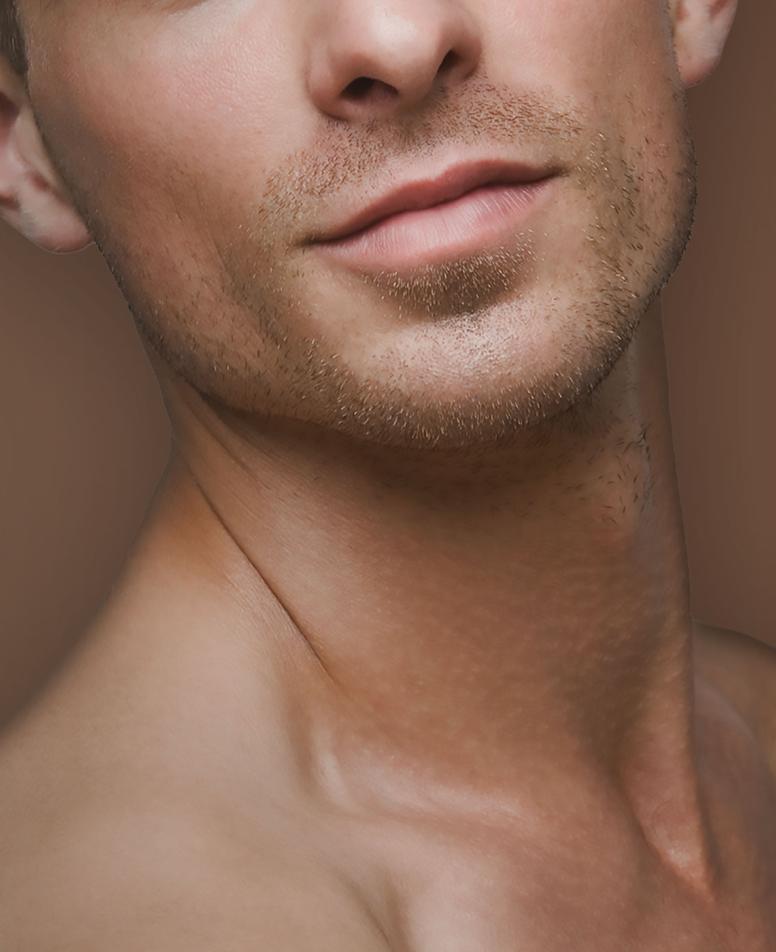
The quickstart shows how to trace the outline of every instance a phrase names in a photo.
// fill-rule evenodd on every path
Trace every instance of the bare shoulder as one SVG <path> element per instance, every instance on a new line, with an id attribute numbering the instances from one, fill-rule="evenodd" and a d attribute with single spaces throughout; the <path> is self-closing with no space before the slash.
<path id="1" fill-rule="evenodd" d="M 384 952 L 386 947 L 379 929 L 346 881 L 303 843 L 268 837 L 238 816 L 224 814 L 217 805 L 208 812 L 183 789 L 145 787 L 141 793 L 114 783 L 110 775 L 84 770 L 81 790 L 73 788 L 71 777 L 45 767 L 32 737 L 21 736 L 0 745 L 0 949 L 16 952 L 207 952 L 326 952 Z"/>
<path id="2" fill-rule="evenodd" d="M 205 952 L 325 952 L 384 952 L 386 947 L 375 924 L 344 883 L 323 866 L 291 850 L 287 856 L 259 848 L 240 851 L 234 843 L 173 810 L 147 807 L 143 810 L 109 809 L 63 823 L 55 830 L 40 829 L 37 842 L 5 851 L 0 876 L 0 948 L 21 952 Z M 7 841 L 6 828 L 0 834 Z"/>
<path id="3" fill-rule="evenodd" d="M 694 645 L 697 671 L 709 681 L 735 706 L 747 723 L 763 749 L 776 777 L 776 646 L 734 630 L 696 623 L 697 635 Z"/>

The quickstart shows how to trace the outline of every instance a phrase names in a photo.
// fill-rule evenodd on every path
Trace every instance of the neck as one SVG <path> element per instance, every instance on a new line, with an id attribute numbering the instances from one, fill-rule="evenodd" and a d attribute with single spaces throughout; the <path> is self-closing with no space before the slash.
<path id="1" fill-rule="evenodd" d="M 417 454 L 357 447 L 335 434 L 247 419 L 211 404 L 180 381 L 162 380 L 175 431 L 174 472 L 181 460 L 212 524 L 227 530 L 234 558 L 253 581 L 242 585 L 241 612 L 255 615 L 254 631 L 266 630 L 267 602 L 282 608 L 289 636 L 303 646 L 309 665 L 291 677 L 299 709 L 307 711 L 320 756 L 350 778 L 406 799 L 408 789 L 443 791 L 451 804 L 537 804 L 553 790 L 603 791 L 627 805 L 650 841 L 690 878 L 708 867 L 708 847 L 695 765 L 691 621 L 686 560 L 672 449 L 659 304 L 650 308 L 626 354 L 585 403 L 489 454 Z"/>

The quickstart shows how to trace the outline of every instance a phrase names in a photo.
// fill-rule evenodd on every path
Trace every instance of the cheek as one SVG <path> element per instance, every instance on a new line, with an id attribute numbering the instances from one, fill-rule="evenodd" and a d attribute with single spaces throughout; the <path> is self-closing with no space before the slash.
<path id="1" fill-rule="evenodd" d="M 665 0 L 563 0 L 526 0 L 505 4 L 499 9 L 498 29 L 493 29 L 488 37 L 493 67 L 515 91 L 544 85 L 553 97 L 566 98 L 597 127 L 619 127 L 626 135 L 632 127 L 660 130 L 663 114 L 674 110 L 679 79 L 674 57 L 670 27 Z"/>
<path id="2" fill-rule="evenodd" d="M 224 55 L 229 46 L 223 39 L 205 48 L 186 43 L 177 48 L 165 34 L 138 54 L 138 39 L 115 45 L 114 55 L 97 55 L 94 47 L 62 44 L 68 58 L 49 62 L 50 77 L 39 76 L 40 119 L 75 196 L 93 226 L 94 234 L 143 330 L 184 374 L 206 385 L 212 373 L 211 364 L 231 341 L 228 362 L 240 354 L 257 353 L 262 345 L 251 318 L 241 312 L 224 257 L 249 214 L 250 203 L 259 204 L 267 176 L 282 162 L 292 133 L 276 114 L 288 104 L 276 91 L 287 84 L 272 63 L 255 61 L 247 69 L 239 44 L 233 42 L 234 56 Z M 255 247 L 251 263 L 259 274 L 272 264 L 260 259 Z"/>
<path id="3" fill-rule="evenodd" d="M 656 229 L 678 199 L 675 188 L 684 188 L 682 180 L 688 164 L 686 115 L 684 92 L 676 66 L 669 20 L 664 0 L 588 0 L 571 4 L 561 0 L 530 0 L 536 5 L 535 18 L 541 29 L 539 37 L 530 36 L 528 43 L 538 42 L 542 51 L 541 76 L 558 96 L 567 96 L 584 119 L 589 136 L 601 132 L 608 137 L 613 154 L 619 155 L 638 180 L 645 218 L 654 220 Z"/>
<path id="4" fill-rule="evenodd" d="M 41 123 L 79 202 L 94 220 L 109 222 L 111 237 L 121 242 L 166 247 L 170 253 L 183 250 L 201 261 L 219 228 L 218 210 L 235 209 L 235 201 L 259 201 L 266 176 L 280 163 L 294 133 L 288 126 L 288 83 L 280 70 L 292 68 L 278 48 L 262 57 L 251 55 L 251 43 L 192 21 L 180 26 L 161 28 L 149 36 L 138 36 L 114 23 L 110 32 L 95 29 L 88 35 L 66 37 L 49 59 L 45 75 L 39 72 L 37 101 Z M 234 21 L 229 30 L 246 29 Z"/>

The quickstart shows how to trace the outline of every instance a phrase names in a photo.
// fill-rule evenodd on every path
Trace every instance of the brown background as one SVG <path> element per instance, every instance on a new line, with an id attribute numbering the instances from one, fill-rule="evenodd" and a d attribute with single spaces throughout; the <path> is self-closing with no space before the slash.
<path id="1" fill-rule="evenodd" d="M 42 253 L 0 225 L 0 428 L 0 722 L 12 713 L 54 668 L 81 632 L 108 589 L 137 530 L 170 451 L 169 424 L 155 380 L 124 302 L 95 248 L 68 257 Z M 776 315 L 773 301 L 776 204 L 773 181 L 776 167 L 776 72 L 772 57 L 776 10 L 773 0 L 742 0 L 723 63 L 711 78 L 689 92 L 700 170 L 700 198 L 693 238 L 682 264 L 663 296 L 663 310 L 676 455 L 690 565 L 693 613 L 702 620 L 776 642 Z"/>

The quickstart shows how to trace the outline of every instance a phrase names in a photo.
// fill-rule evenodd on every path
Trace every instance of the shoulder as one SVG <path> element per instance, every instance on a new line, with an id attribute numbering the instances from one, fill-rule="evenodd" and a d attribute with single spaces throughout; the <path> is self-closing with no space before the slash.
<path id="1" fill-rule="evenodd" d="M 166 922 L 176 921 L 175 909 L 195 926 L 201 908 L 197 902 L 197 890 L 204 891 L 207 884 L 196 872 L 207 845 L 193 834 L 182 815 L 158 808 L 121 806 L 107 786 L 102 790 L 105 802 L 100 806 L 98 792 L 92 786 L 93 777 L 85 777 L 81 805 L 60 779 L 15 762 L 0 784 L 0 947 L 45 952 L 75 949 L 84 952 L 110 947 L 115 952 L 137 952 L 145 939 L 144 948 L 165 948 L 176 952 L 180 945 L 164 932 Z M 0 771 L 9 766 L 7 753 L 0 757 Z"/>
<path id="2" fill-rule="evenodd" d="M 73 763 L 65 776 L 57 757 L 46 757 L 36 738 L 25 733 L 0 742 L 0 949 L 30 952 L 233 952 L 317 952 L 330 947 L 343 952 L 381 952 L 386 946 L 354 888 L 303 839 L 259 828 L 236 811 L 197 797 L 183 784 L 175 787 L 160 775 L 139 789 L 121 772 L 99 771 Z M 321 942 L 321 936 L 331 937 L 331 946 Z"/>
<path id="3" fill-rule="evenodd" d="M 771 644 L 734 630 L 707 625 L 697 622 L 694 649 L 696 671 L 711 684 L 736 709 L 756 739 L 776 778 L 776 643 Z"/>
<path id="4" fill-rule="evenodd" d="M 332 946 L 343 952 L 381 952 L 373 924 L 340 878 L 313 857 L 290 845 L 287 854 L 244 837 L 240 846 L 216 823 L 186 816 L 173 806 L 113 807 L 59 820 L 52 829 L 40 828 L 35 842 L 22 842 L 0 829 L 0 948 L 47 952 L 256 952 L 321 952 L 321 935 L 331 935 L 339 940 Z"/>

